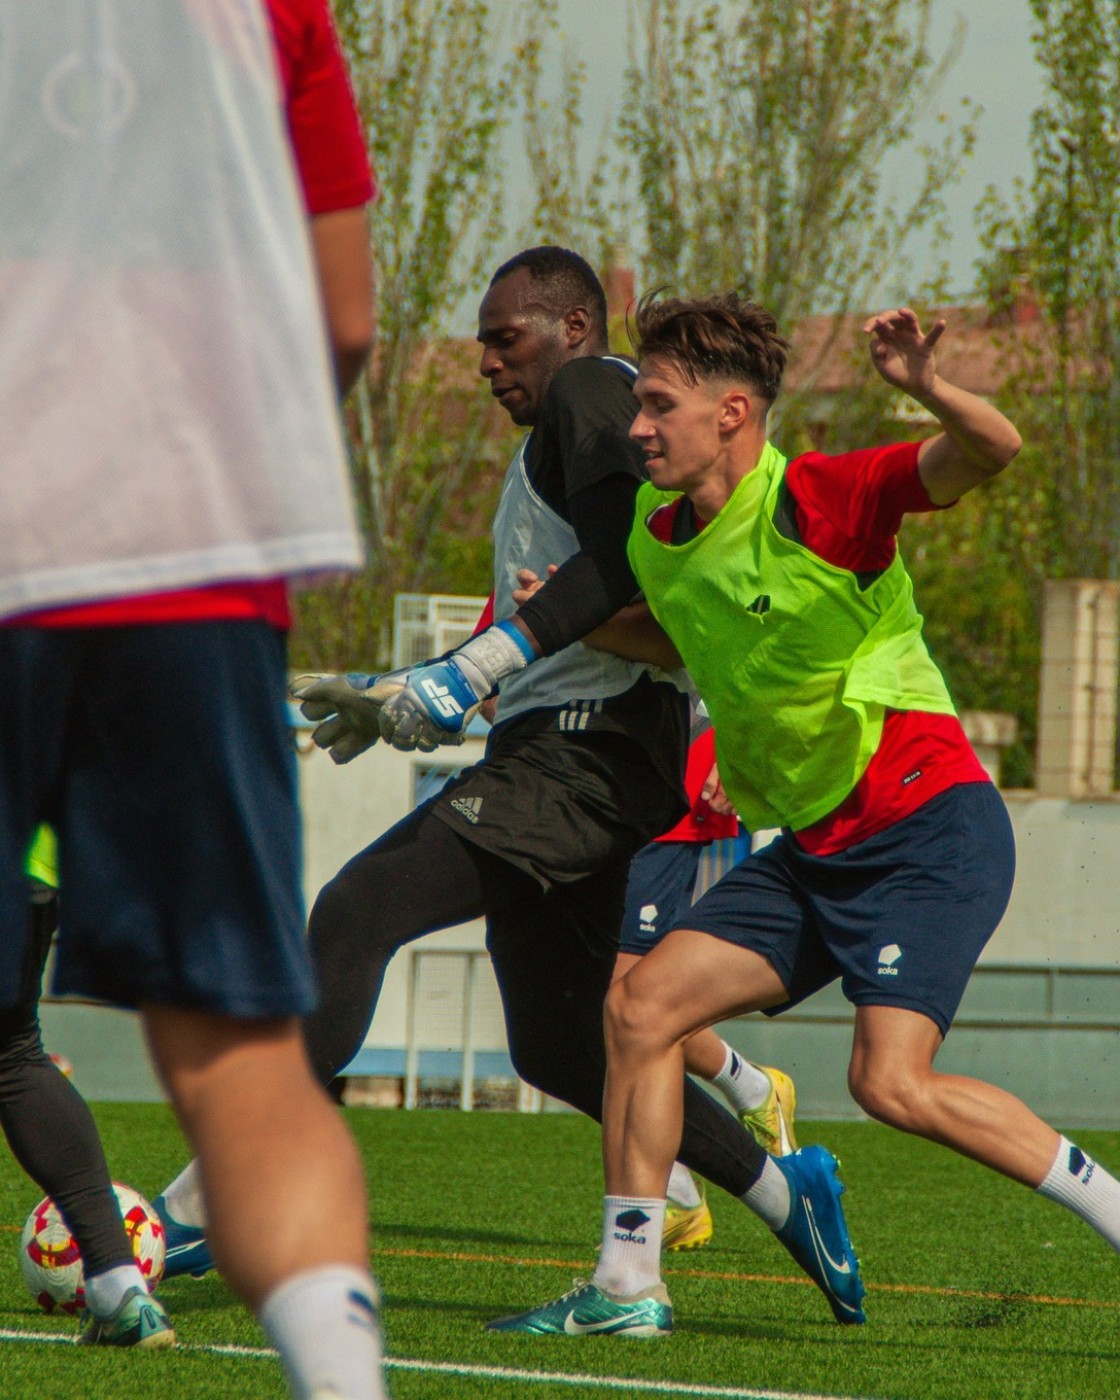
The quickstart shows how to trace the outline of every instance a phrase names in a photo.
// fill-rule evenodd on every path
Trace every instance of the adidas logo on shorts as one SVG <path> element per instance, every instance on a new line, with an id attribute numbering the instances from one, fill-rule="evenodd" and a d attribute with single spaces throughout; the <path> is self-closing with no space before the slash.
<path id="1" fill-rule="evenodd" d="M 451 799 L 450 806 L 472 824 L 477 824 L 484 800 L 480 797 L 464 797 Z"/>

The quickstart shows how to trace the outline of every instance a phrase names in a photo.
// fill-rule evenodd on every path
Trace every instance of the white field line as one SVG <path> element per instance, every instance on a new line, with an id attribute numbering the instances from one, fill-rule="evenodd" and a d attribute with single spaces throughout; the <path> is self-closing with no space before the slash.
<path id="1" fill-rule="evenodd" d="M 854 1397 L 832 1396 L 814 1393 L 750 1389 L 637 1378 L 535 1371 L 528 1369 L 440 1362 L 390 1357 L 384 1362 L 388 1369 L 414 1372 L 566 1386 L 607 1391 L 624 1390 L 667 1396 L 708 1397 L 712 1400 L 854 1400 Z M 180 1344 L 176 1350 L 242 1358 L 279 1360 L 273 1349 L 231 1345 Z M 25 1332 L 0 1328 L 0 1342 L 74 1345 L 74 1338 L 69 1334 Z"/>

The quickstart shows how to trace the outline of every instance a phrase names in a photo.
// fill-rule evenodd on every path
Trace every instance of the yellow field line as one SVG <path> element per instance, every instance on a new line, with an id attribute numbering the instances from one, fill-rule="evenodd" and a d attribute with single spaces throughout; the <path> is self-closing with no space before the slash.
<path id="1" fill-rule="evenodd" d="M 891 1294 L 928 1296 L 1120 1311 L 1120 1301 L 975 1290 L 929 1285 L 867 1282 L 868 1291 Z M 428 1260 L 437 1261 L 550 1268 L 587 1273 L 588 1260 L 575 1261 L 550 1258 L 525 1258 L 502 1255 L 488 1255 L 454 1251 L 384 1248 L 373 1248 L 371 1257 Z M 803 1276 L 786 1276 L 668 1266 L 663 1269 L 664 1276 L 720 1281 L 816 1287 L 812 1280 Z"/>
<path id="2" fill-rule="evenodd" d="M 937 1297 L 1120 1311 L 1120 1301 L 967 1289 L 930 1285 L 871 1282 L 866 1283 L 868 1291 L 888 1294 Z M 576 1261 L 550 1258 L 479 1254 L 466 1252 L 379 1247 L 371 1250 L 371 1257 L 390 1259 L 420 1259 L 434 1261 L 558 1269 L 578 1273 L 588 1271 L 588 1259 Z M 668 1266 L 662 1271 L 666 1276 L 726 1282 L 755 1283 L 816 1287 L 813 1281 L 803 1276 L 788 1276 Z M 23 1227 L 0 1223 L 0 1232 L 19 1233 Z"/>

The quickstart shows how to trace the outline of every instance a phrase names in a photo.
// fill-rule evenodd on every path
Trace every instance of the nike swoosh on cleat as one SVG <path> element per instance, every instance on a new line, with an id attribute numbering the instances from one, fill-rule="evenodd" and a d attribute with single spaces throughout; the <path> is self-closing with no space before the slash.
<path id="1" fill-rule="evenodd" d="M 193 1242 L 166 1248 L 165 1253 L 165 1258 L 169 1259 L 173 1257 L 199 1249 L 203 1241 Z"/>
<path id="2" fill-rule="evenodd" d="M 815 1247 L 824 1257 L 836 1272 L 847 1275 L 851 1275 L 851 1264 L 846 1258 L 841 1262 L 837 1262 L 831 1255 L 825 1243 L 816 1223 L 811 1201 L 803 1196 L 802 1201 L 806 1211 L 811 1236 Z"/>
<path id="3" fill-rule="evenodd" d="M 570 1314 L 565 1317 L 564 1328 L 565 1333 L 571 1336 L 575 1336 L 601 1332 L 614 1328 L 625 1319 L 618 1318 L 589 1323 L 581 1323 L 576 1321 L 574 1314 Z"/>

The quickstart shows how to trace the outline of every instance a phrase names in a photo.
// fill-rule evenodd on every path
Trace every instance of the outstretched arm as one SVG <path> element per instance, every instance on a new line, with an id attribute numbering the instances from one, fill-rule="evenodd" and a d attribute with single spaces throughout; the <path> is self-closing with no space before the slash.
<path id="1" fill-rule="evenodd" d="M 679 653 L 643 600 L 625 607 L 582 639 L 585 645 L 617 655 L 627 660 L 652 664 L 666 671 L 673 671 L 684 666 Z M 519 587 L 513 591 L 513 600 L 520 607 L 546 583 L 531 570 L 522 568 L 518 573 Z M 558 571 L 557 566 L 548 565 L 549 580 Z"/>
<path id="2" fill-rule="evenodd" d="M 921 444 L 919 452 L 919 474 L 933 504 L 948 505 L 980 483 L 998 474 L 1009 464 L 1021 447 L 1021 438 L 1012 424 L 999 410 L 976 395 L 947 382 L 937 372 L 934 350 L 946 327 L 944 319 L 936 322 L 928 333 L 923 333 L 915 313 L 906 306 L 871 317 L 862 328 L 869 335 L 871 359 L 882 379 L 909 394 L 937 419 L 943 432 Z"/>

